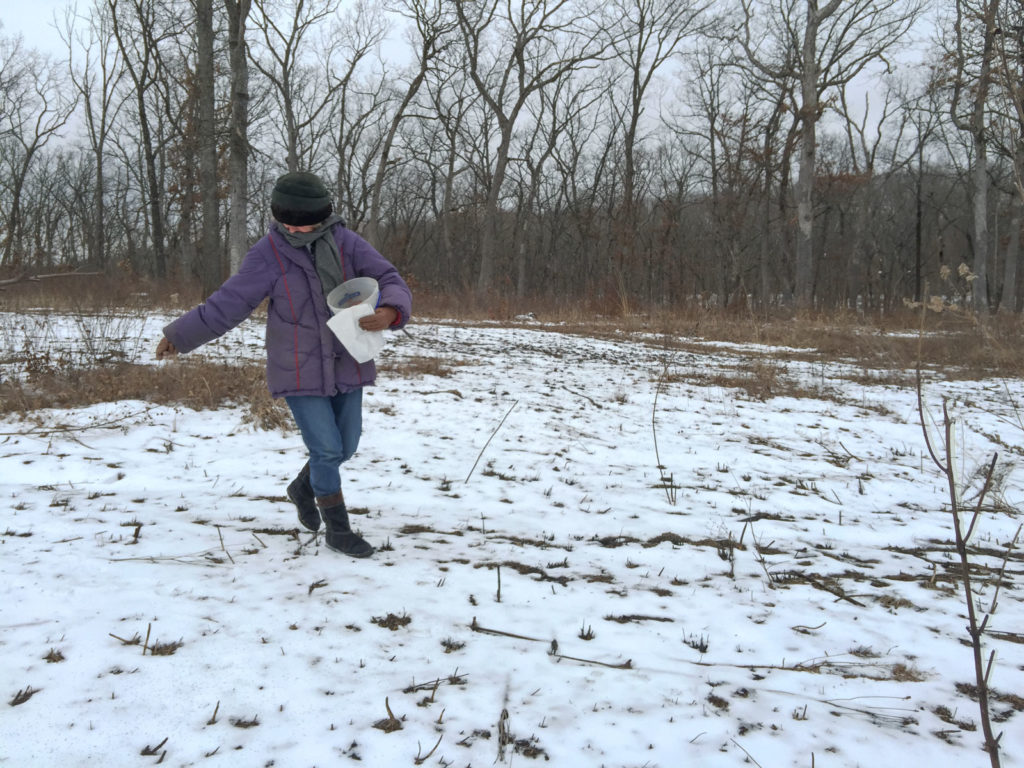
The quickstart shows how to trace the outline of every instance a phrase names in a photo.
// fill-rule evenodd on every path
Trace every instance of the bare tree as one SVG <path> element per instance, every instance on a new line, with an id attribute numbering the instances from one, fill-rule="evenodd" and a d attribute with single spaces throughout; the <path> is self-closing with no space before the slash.
<path id="1" fill-rule="evenodd" d="M 656 75 L 679 51 L 681 43 L 689 36 L 698 34 L 706 24 L 705 11 L 711 4 L 706 0 L 612 0 L 609 10 L 614 24 L 612 43 L 614 59 L 622 68 L 621 89 L 612 100 L 616 119 L 621 127 L 622 145 L 622 208 L 617 218 L 617 250 L 620 262 L 617 268 L 620 272 L 636 269 L 639 223 L 637 217 L 637 153 L 642 146 L 641 120 L 650 105 L 649 92 Z M 625 286 L 625 276 L 621 274 L 617 281 L 621 291 Z M 620 303 L 627 299 L 620 295 Z"/>
<path id="2" fill-rule="evenodd" d="M 228 58 L 230 74 L 230 103 L 228 151 L 229 184 L 230 192 L 228 216 L 228 251 L 229 271 L 233 273 L 237 270 L 248 247 L 247 219 L 249 199 L 248 177 L 250 148 L 249 131 L 249 109 L 250 103 L 248 57 L 248 49 L 246 41 L 246 26 L 253 0 L 223 0 L 228 20 Z"/>
<path id="3" fill-rule="evenodd" d="M 394 6 L 398 12 L 411 20 L 413 25 L 408 40 L 415 54 L 415 64 L 410 78 L 393 113 L 381 146 L 376 169 L 372 179 L 370 209 L 363 233 L 371 243 L 378 244 L 381 213 L 381 200 L 383 187 L 391 160 L 391 154 L 399 128 L 415 98 L 437 58 L 450 43 L 448 37 L 455 27 L 455 21 L 446 11 L 448 4 L 443 0 L 402 0 Z"/>
<path id="4" fill-rule="evenodd" d="M 362 227 L 370 204 L 372 181 L 371 169 L 380 153 L 384 138 L 388 108 L 395 96 L 387 87 L 389 78 L 386 72 L 369 73 L 366 66 L 389 32 L 389 27 L 380 7 L 361 1 L 354 4 L 343 18 L 336 22 L 330 37 L 333 42 L 327 46 L 325 62 L 330 85 L 331 101 L 328 121 L 332 127 L 335 186 L 338 195 L 345 195 L 344 202 L 352 228 Z"/>
<path id="5" fill-rule="evenodd" d="M 591 109 L 565 109 L 558 127 L 558 136 L 551 154 L 551 166 L 558 188 L 553 202 L 559 213 L 552 223 L 558 228 L 552 239 L 560 251 L 559 265 L 565 265 L 549 279 L 552 294 L 563 295 L 574 289 L 582 295 L 591 295 L 602 292 L 609 277 L 610 252 L 606 210 L 610 211 L 614 204 L 611 194 L 605 201 L 605 211 L 601 210 L 601 191 L 614 188 L 611 154 L 617 131 L 610 114 L 608 83 L 604 83 L 598 96 L 602 98 Z"/>
<path id="6" fill-rule="evenodd" d="M 724 15 L 706 38 L 684 55 L 689 67 L 682 96 L 691 113 L 666 124 L 680 137 L 696 137 L 698 143 L 686 150 L 704 171 L 702 178 L 710 220 L 710 241 L 702 244 L 718 271 L 714 287 L 726 303 L 734 290 L 743 290 L 765 305 L 792 293 L 791 248 L 787 248 L 790 180 L 798 123 L 792 107 L 798 85 L 794 67 L 779 66 L 778 77 L 768 78 L 750 64 Z M 782 50 L 777 56 L 796 56 Z"/>
<path id="7" fill-rule="evenodd" d="M 261 37 L 259 47 L 251 50 L 251 59 L 255 67 L 270 84 L 280 113 L 280 135 L 276 137 L 284 151 L 286 165 L 289 171 L 313 169 L 319 144 L 324 140 L 324 116 L 329 112 L 333 97 L 332 90 L 327 81 L 327 68 L 324 63 L 326 43 L 314 33 L 318 26 L 337 12 L 339 0 L 253 0 L 254 15 L 253 22 Z"/>
<path id="8" fill-rule="evenodd" d="M 888 302 L 898 301 L 899 297 L 891 291 L 871 290 L 878 278 L 889 270 L 897 255 L 885 252 L 880 242 L 880 218 L 889 201 L 880 193 L 891 176 L 903 171 L 913 155 L 905 155 L 904 140 L 911 128 L 910 117 L 900 104 L 898 83 L 888 82 L 883 84 L 879 108 L 873 111 L 870 97 L 866 92 L 859 108 L 852 106 L 847 86 L 839 87 L 837 110 L 843 119 L 848 167 L 841 175 L 848 209 L 848 226 L 841 232 L 846 275 L 836 275 L 836 284 L 845 283 L 845 299 L 849 307 L 858 308 L 858 302 L 867 303 L 865 291 Z"/>
<path id="9" fill-rule="evenodd" d="M 89 258 L 91 264 L 103 268 L 107 263 L 106 207 L 105 203 L 107 148 L 117 116 L 125 102 L 125 94 L 117 88 L 126 74 L 123 61 L 111 35 L 111 22 L 109 8 L 100 0 L 94 0 L 88 16 L 77 16 L 69 10 L 61 33 L 68 49 L 68 67 L 71 80 L 79 96 L 87 139 L 93 158 L 93 190 L 89 208 L 92 214 L 83 219 L 86 227 Z"/>
<path id="10" fill-rule="evenodd" d="M 442 267 L 436 272 L 445 282 L 457 283 L 456 250 L 453 221 L 459 210 L 460 202 L 457 198 L 456 187 L 462 177 L 470 171 L 465 159 L 465 124 L 478 99 L 468 78 L 462 49 L 454 49 L 455 55 L 443 58 L 427 80 L 420 110 L 423 115 L 415 123 L 416 129 L 409 141 L 417 163 L 424 167 L 423 176 L 430 181 L 428 187 L 435 220 L 440 251 L 437 261 Z"/>
<path id="11" fill-rule="evenodd" d="M 931 87 L 932 79 L 916 88 L 903 81 L 898 84 L 898 96 L 901 108 L 904 113 L 906 123 L 913 133 L 908 170 L 914 177 L 914 205 L 913 216 L 914 238 L 913 295 L 914 301 L 921 301 L 924 278 L 924 237 L 926 157 L 939 132 L 945 109 L 939 102 L 941 94 L 938 89 Z"/>
<path id="12" fill-rule="evenodd" d="M 159 0 L 105 0 L 110 14 L 111 30 L 131 81 L 138 125 L 138 150 L 144 175 L 145 201 L 149 216 L 148 220 L 155 276 L 162 277 L 167 274 L 166 227 L 164 212 L 165 199 L 161 164 L 163 151 L 168 141 L 170 122 L 166 115 L 168 90 L 167 73 L 160 50 L 180 34 L 182 21 L 175 12 L 163 6 Z M 158 103 L 163 99 L 163 115 Z"/>
<path id="13" fill-rule="evenodd" d="M 7 198 L 3 213 L 3 239 L 0 243 L 0 265 L 21 269 L 23 262 L 22 243 L 26 225 L 22 215 L 22 198 L 26 183 L 38 154 L 65 127 L 78 101 L 68 91 L 65 69 L 57 61 L 33 49 L 27 49 L 20 37 L 10 38 L 0 37 L 0 169 L 0 188 Z"/>
<path id="14" fill-rule="evenodd" d="M 824 111 L 823 96 L 830 90 L 848 83 L 874 62 L 883 61 L 889 52 L 902 41 L 922 10 L 919 0 L 832 0 L 821 6 L 817 0 L 741 0 L 742 14 L 738 37 L 752 66 L 764 76 L 778 82 L 794 76 L 799 80 L 800 100 L 795 109 L 800 121 L 800 146 L 796 190 L 797 224 L 794 277 L 796 300 L 799 306 L 808 307 L 814 302 L 815 277 L 814 222 L 817 127 Z"/>
<path id="15" fill-rule="evenodd" d="M 518 166 L 522 169 L 517 184 L 517 225 L 514 235 L 516 278 L 516 296 L 523 299 L 528 295 L 528 278 L 529 274 L 545 272 L 537 262 L 543 263 L 543 259 L 531 259 L 531 232 L 538 240 L 544 231 L 541 223 L 545 217 L 537 209 L 546 175 L 545 171 L 562 137 L 570 126 L 608 94 L 603 79 L 574 77 L 571 73 L 539 93 L 540 98 L 531 111 L 531 130 L 524 132 L 520 146 L 515 153 Z"/>
<path id="16" fill-rule="evenodd" d="M 202 210 L 199 269 L 204 293 L 211 293 L 224 278 L 220 242 L 219 217 L 219 186 L 217 177 L 218 143 L 215 108 L 214 45 L 214 25 L 213 0 L 194 0 L 196 16 L 196 56 L 195 61 L 197 88 L 197 131 L 199 163 L 199 192 Z"/>
<path id="17" fill-rule="evenodd" d="M 1024 224 L 1024 19 L 1021 15 L 1022 8 L 1019 2 L 1001 5 L 998 12 L 997 34 L 995 38 L 996 54 L 994 64 L 1001 142 L 1000 150 L 1008 159 L 1012 170 L 1013 198 L 1010 203 L 1009 230 L 1005 252 L 1002 290 L 999 301 L 999 312 L 1014 313 L 1018 308 L 1018 265 L 1021 247 L 1021 229 Z"/>
<path id="18" fill-rule="evenodd" d="M 338 195 L 342 197 L 350 226 L 361 231 L 366 221 L 370 207 L 374 175 L 373 170 L 377 165 L 385 138 L 389 121 L 389 107 L 394 104 L 394 94 L 387 89 L 385 76 L 377 74 L 341 85 L 335 90 L 336 104 L 331 114 L 334 127 L 333 157 L 335 161 L 335 187 Z"/>
<path id="19" fill-rule="evenodd" d="M 781 100 L 776 85 L 753 78 L 744 78 L 736 52 L 728 41 L 715 36 L 701 41 L 685 56 L 688 66 L 681 97 L 689 113 L 665 122 L 702 170 L 704 226 L 695 234 L 708 258 L 709 267 L 717 273 L 710 277 L 715 292 L 723 303 L 729 304 L 735 292 L 742 290 L 759 295 L 767 294 L 766 276 L 760 277 L 757 261 L 761 248 L 769 249 L 771 241 L 767 226 L 761 230 L 760 202 L 773 200 L 779 158 L 774 144 L 779 114 L 768 111 Z"/>
<path id="20" fill-rule="evenodd" d="M 951 87 L 950 115 L 957 128 L 970 136 L 973 150 L 971 181 L 972 209 L 972 245 L 974 250 L 972 291 L 976 310 L 984 314 L 989 309 L 988 280 L 988 153 L 990 128 L 987 120 L 988 104 L 995 53 L 999 0 L 955 0 L 955 18 L 953 23 L 951 49 L 954 70 Z"/>
<path id="21" fill-rule="evenodd" d="M 599 9 L 562 0 L 529 0 L 516 4 L 507 4 L 497 0 L 456 3 L 460 30 L 468 56 L 469 73 L 487 108 L 496 121 L 498 134 L 484 207 L 485 222 L 482 237 L 477 288 L 484 293 L 492 287 L 499 234 L 499 203 L 507 171 L 513 132 L 528 100 L 543 89 L 560 80 L 576 69 L 606 56 L 610 40 Z"/>

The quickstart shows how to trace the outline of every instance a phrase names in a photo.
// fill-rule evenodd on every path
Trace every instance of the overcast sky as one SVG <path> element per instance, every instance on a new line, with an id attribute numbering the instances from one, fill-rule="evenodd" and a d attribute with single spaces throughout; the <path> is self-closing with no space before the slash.
<path id="1" fill-rule="evenodd" d="M 72 0 L 3 0 L 4 9 L 0 17 L 0 34 L 6 37 L 22 34 L 28 46 L 53 53 L 63 53 L 65 49 L 64 45 L 54 25 L 54 17 L 63 18 L 65 8 L 76 5 Z"/>
<path id="2" fill-rule="evenodd" d="M 19 34 L 23 35 L 27 46 L 48 52 L 62 58 L 66 56 L 66 46 L 57 31 L 55 18 L 63 22 L 66 9 L 77 5 L 87 10 L 91 4 L 91 0 L 0 0 L 3 6 L 3 12 L 0 16 L 0 36 L 9 37 Z M 933 17 L 929 14 L 919 23 L 916 34 L 922 42 L 911 46 L 895 59 L 899 62 L 910 63 L 916 61 L 921 54 L 923 40 L 932 33 Z M 873 93 L 879 86 L 878 82 L 872 75 L 874 68 L 870 68 L 859 80 L 860 85 L 851 90 L 851 108 L 858 114 L 864 106 L 860 103 L 864 93 Z M 872 98 L 873 110 L 877 98 Z"/>

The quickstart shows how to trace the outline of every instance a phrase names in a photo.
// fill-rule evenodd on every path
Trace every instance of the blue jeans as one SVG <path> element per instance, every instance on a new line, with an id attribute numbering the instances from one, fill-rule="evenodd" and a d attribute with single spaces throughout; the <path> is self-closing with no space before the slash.
<path id="1" fill-rule="evenodd" d="M 310 481 L 316 497 L 330 496 L 341 491 L 340 465 L 351 457 L 357 449 L 362 429 L 361 405 L 362 401 L 362 388 L 328 397 L 316 396 L 287 396 L 285 399 L 292 413 L 309 453 Z"/>

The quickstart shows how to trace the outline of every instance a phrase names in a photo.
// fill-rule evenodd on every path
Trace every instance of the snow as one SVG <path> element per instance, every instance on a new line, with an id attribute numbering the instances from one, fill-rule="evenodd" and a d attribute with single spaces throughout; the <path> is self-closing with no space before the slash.
<path id="1" fill-rule="evenodd" d="M 174 765 L 179 766 L 491 765 L 624 766 L 845 766 L 986 764 L 976 705 L 957 685 L 975 682 L 943 477 L 926 454 L 912 388 L 872 383 L 852 363 L 787 361 L 784 350 L 698 342 L 673 349 L 663 338 L 591 339 L 534 323 L 513 328 L 424 321 L 388 338 L 387 371 L 365 395 L 363 445 L 342 473 L 354 524 L 380 550 L 369 560 L 348 560 L 300 529 L 283 490 L 305 459 L 297 431 L 267 432 L 246 425 L 241 407 L 207 411 L 126 401 L 0 419 L 0 490 L 7 502 L 0 530 L 0 766 Z M 945 381 L 934 373 L 925 388 L 931 414 L 946 397 L 957 417 L 963 477 L 1000 452 L 1003 506 L 981 516 L 975 562 L 997 569 L 1019 524 L 1021 431 L 1012 406 L 1024 396 L 1024 381 Z M 1005 766 L 1022 765 L 1019 700 L 1009 695 L 1024 690 L 1019 549 L 1011 559 L 984 646 L 997 654 L 991 678 Z M 46 344 L 85 357 L 81 317 L 5 320 L 32 347 Z M 801 382 L 803 392 L 758 399 L 721 384 L 756 364 L 776 366 L 780 382 Z M 149 363 L 165 317 L 122 318 L 125 357 Z M 260 323 L 252 321 L 193 355 L 260 359 Z M 995 577 L 977 572 L 977 604 L 986 611 L 995 596 Z M 418 375 L 411 362 L 425 358 L 448 368 L 447 376 Z M 402 728 L 386 730 L 387 705 Z"/>

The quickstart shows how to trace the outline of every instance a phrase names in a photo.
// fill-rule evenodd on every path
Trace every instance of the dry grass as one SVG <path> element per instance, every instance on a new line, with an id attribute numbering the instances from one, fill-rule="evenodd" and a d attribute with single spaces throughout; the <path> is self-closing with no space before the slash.
<path id="1" fill-rule="evenodd" d="M 782 394 L 800 395 L 783 373 L 786 360 L 847 361 L 861 368 L 852 376 L 862 383 L 909 385 L 908 374 L 919 364 L 940 369 L 945 378 L 1024 377 L 1024 347 L 1019 342 L 1024 325 L 1024 316 L 994 316 L 983 322 L 964 312 L 903 309 L 886 313 L 865 314 L 848 311 L 799 313 L 783 308 L 762 311 L 705 309 L 696 302 L 672 307 L 653 307 L 624 316 L 620 303 L 594 298 L 572 302 L 554 298 L 517 298 L 471 291 L 439 292 L 415 286 L 414 320 L 428 318 L 439 322 L 523 324 L 545 323 L 546 329 L 589 336 L 623 338 L 623 334 L 637 334 L 639 340 L 673 349 L 707 352 L 706 342 L 766 345 L 773 350 L 752 356 L 749 365 L 734 377 L 706 383 L 741 388 L 757 400 Z M 267 397 L 262 396 L 262 370 L 257 367 L 230 368 L 200 363 L 181 364 L 179 377 L 142 370 L 74 374 L 88 394 L 61 393 L 58 381 L 48 388 L 49 405 L 71 405 L 97 401 L 94 396 L 103 390 L 160 402 L 178 402 L 200 407 L 214 407 L 225 402 L 252 402 L 254 420 L 273 424 L 278 418 Z M 155 283 L 124 278 L 67 276 L 33 283 L 19 283 L 0 292 L 0 310 L 21 311 L 42 307 L 59 307 L 80 313 L 114 308 L 141 313 L 191 308 L 203 298 L 197 284 L 187 281 Z M 387 373 L 405 377 L 450 375 L 453 361 L 423 358 L 381 365 Z M 0 405 L 0 411 L 27 410 L 31 402 L 44 402 L 29 389 L 14 393 L 8 384 L 0 396 L 15 403 Z M 923 323 L 927 333 L 918 335 Z"/>
<path id="2" fill-rule="evenodd" d="M 406 379 L 432 376 L 443 378 L 450 376 L 455 367 L 469 365 L 470 362 L 416 355 L 397 359 L 393 358 L 386 358 L 378 362 L 377 367 L 380 372 L 396 375 Z"/>
<path id="3" fill-rule="evenodd" d="M 25 377 L 0 381 L 0 415 L 15 414 L 24 417 L 38 409 L 83 407 L 97 403 L 125 400 L 139 400 L 165 405 L 180 405 L 197 410 L 214 409 L 229 405 L 242 406 L 245 410 L 245 421 L 265 430 L 286 428 L 292 425 L 290 413 L 284 401 L 271 398 L 265 383 L 265 365 L 261 362 L 234 364 L 208 361 L 198 357 L 182 357 L 169 366 L 122 363 L 91 368 L 61 367 L 44 355 L 24 362 Z M 415 357 L 408 360 L 388 361 L 380 366 L 386 374 L 409 379 L 427 376 L 447 377 L 458 363 L 423 357 Z"/>
<path id="4" fill-rule="evenodd" d="M 0 310 L 19 312 L 40 308 L 60 308 L 70 311 L 94 312 L 114 307 L 122 308 L 143 307 L 152 308 L 156 306 L 169 309 L 188 309 L 204 299 L 197 282 L 171 278 L 160 282 L 121 275 L 101 275 L 69 273 L 36 281 L 23 281 L 0 289 Z"/>
<path id="5" fill-rule="evenodd" d="M 257 363 L 234 365 L 184 358 L 171 366 L 153 366 L 121 363 L 116 365 L 66 371 L 40 370 L 29 374 L 24 382 L 12 380 L 0 382 L 0 415 L 15 413 L 24 416 L 38 409 L 79 407 L 101 402 L 113 402 L 123 400 L 141 400 L 163 404 L 180 404 L 197 410 L 217 408 L 226 405 L 243 405 L 247 411 L 247 419 L 262 429 L 274 429 L 290 424 L 290 415 L 284 403 L 271 399 L 265 383 L 264 365 Z"/>
<path id="6" fill-rule="evenodd" d="M 920 309 L 901 309 L 886 313 L 864 314 L 847 311 L 823 312 L 798 312 L 784 308 L 755 312 L 709 309 L 694 305 L 655 307 L 623 316 L 617 304 L 593 300 L 572 302 L 537 299 L 512 300 L 498 297 L 484 300 L 472 292 L 439 294 L 426 291 L 416 294 L 415 315 L 436 320 L 529 325 L 539 321 L 559 331 L 590 336 L 622 338 L 623 334 L 638 334 L 669 349 L 703 349 L 693 345 L 695 341 L 762 345 L 784 348 L 774 354 L 792 360 L 843 360 L 863 366 L 863 383 L 883 383 L 898 372 L 905 384 L 906 372 L 921 364 L 942 369 L 950 377 L 1024 376 L 1024 349 L 1019 342 L 1024 326 L 1023 316 L 993 316 L 982 322 L 968 313 L 928 311 L 923 319 Z M 758 397 L 768 393 L 761 381 L 754 386 Z"/>

